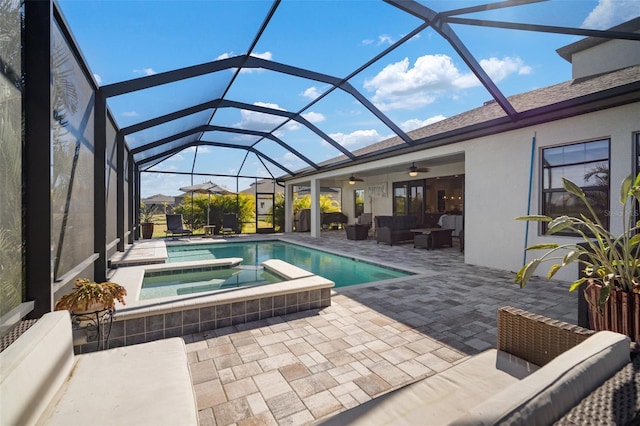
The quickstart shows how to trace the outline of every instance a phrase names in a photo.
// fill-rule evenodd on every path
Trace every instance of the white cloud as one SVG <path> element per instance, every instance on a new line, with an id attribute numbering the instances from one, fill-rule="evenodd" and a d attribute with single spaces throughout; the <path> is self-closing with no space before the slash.
<path id="1" fill-rule="evenodd" d="M 201 145 L 199 146 L 198 147 L 198 154 L 207 153 L 213 152 L 210 146 L 205 145 Z M 182 151 L 187 152 L 194 152 L 196 151 L 196 147 L 195 146 L 191 146 Z"/>
<path id="2" fill-rule="evenodd" d="M 403 122 L 399 125 L 401 129 L 407 132 L 416 129 L 429 125 L 442 120 L 446 119 L 446 117 L 442 115 L 435 115 L 437 116 L 430 117 L 424 120 L 416 119 L 411 119 Z"/>
<path id="3" fill-rule="evenodd" d="M 302 168 L 308 165 L 294 154 L 290 152 L 287 152 L 278 159 L 279 163 L 284 167 L 288 168 L 290 170 L 294 170 Z"/>
<path id="4" fill-rule="evenodd" d="M 640 16 L 640 1 L 636 0 L 599 0 L 598 4 L 588 16 L 582 24 L 582 28 L 597 29 L 605 30 L 634 18 Z"/>
<path id="5" fill-rule="evenodd" d="M 315 112 L 310 112 L 306 113 L 303 113 L 302 116 L 310 122 L 313 123 L 317 123 L 325 121 L 326 118 L 323 114 Z"/>
<path id="6" fill-rule="evenodd" d="M 342 132 L 329 134 L 330 137 L 343 146 L 352 150 L 363 147 L 382 140 L 384 138 L 375 129 L 371 129 L 369 130 L 358 130 L 348 134 L 340 133 Z"/>
<path id="7" fill-rule="evenodd" d="M 376 41 L 372 39 L 363 39 L 361 43 L 366 46 L 366 45 L 370 45 L 374 43 Z"/>
<path id="8" fill-rule="evenodd" d="M 473 73 L 460 71 L 449 56 L 442 54 L 426 55 L 419 57 L 411 67 L 408 58 L 388 65 L 373 78 L 365 80 L 364 89 L 375 92 L 373 100 L 377 107 L 384 111 L 395 109 L 417 109 L 433 102 L 446 91 L 452 91 L 478 86 L 480 83 Z M 496 81 L 501 80 L 514 73 L 527 74 L 531 72 L 531 68 L 525 65 L 521 59 L 506 57 L 502 59 L 492 58 L 479 61 L 488 74 Z"/>
<path id="9" fill-rule="evenodd" d="M 227 59 L 236 55 L 232 52 L 225 52 L 216 57 L 215 60 L 220 60 Z"/>
<path id="10" fill-rule="evenodd" d="M 241 122 L 233 124 L 233 127 L 239 127 L 254 130 L 265 131 L 269 131 L 286 120 L 286 118 L 281 116 L 268 114 L 249 110 L 241 110 Z M 255 102 L 254 105 L 266 107 L 283 111 L 287 110 L 276 104 L 260 102 Z M 285 127 L 289 130 L 294 130 L 300 126 L 294 122 L 289 124 Z"/>
<path id="11" fill-rule="evenodd" d="M 250 56 L 251 56 L 267 60 L 272 60 L 272 52 L 267 51 L 261 53 L 257 52 L 251 53 Z M 214 60 L 220 60 L 227 59 L 232 57 L 237 56 L 233 51 L 229 52 L 226 52 L 219 55 Z M 242 68 L 241 73 L 263 72 L 263 70 L 259 68 Z M 231 69 L 235 71 L 235 68 Z"/>
<path id="12" fill-rule="evenodd" d="M 94 73 L 93 76 L 99 86 L 100 85 L 102 84 L 102 79 L 100 75 Z"/>
<path id="13" fill-rule="evenodd" d="M 119 115 L 126 117 L 137 117 L 140 115 L 135 111 L 125 111 L 127 112 L 123 112 Z"/>
<path id="14" fill-rule="evenodd" d="M 155 194 L 174 195 L 178 195 L 182 192 L 178 188 L 190 185 L 190 176 L 172 174 L 156 173 L 141 173 L 141 196 L 144 198 Z M 175 168 L 161 167 L 163 163 L 161 163 L 154 167 L 153 170 L 175 171 Z"/>
<path id="15" fill-rule="evenodd" d="M 381 45 L 386 44 L 390 45 L 393 44 L 393 40 L 390 36 L 386 34 L 383 34 L 378 36 L 378 40 L 377 45 Z"/>
<path id="16" fill-rule="evenodd" d="M 251 56 L 267 60 L 272 60 L 272 53 L 268 51 L 261 53 L 255 52 L 250 54 L 250 56 Z"/>
<path id="17" fill-rule="evenodd" d="M 491 57 L 492 58 L 480 60 L 480 64 L 487 74 L 492 78 L 495 83 L 503 80 L 509 76 L 510 74 L 517 73 L 521 75 L 526 75 L 531 73 L 532 71 L 531 67 L 525 65 L 523 60 L 519 58 L 506 57 L 502 59 Z"/>
<path id="18" fill-rule="evenodd" d="M 314 86 L 308 88 L 300 95 L 302 96 L 311 99 L 315 99 L 321 95 L 322 91 L 318 88 Z"/>
<path id="19" fill-rule="evenodd" d="M 153 75 L 157 73 L 156 71 L 151 68 L 144 68 L 140 69 L 135 69 L 132 71 L 136 74 L 142 74 L 146 76 Z"/>

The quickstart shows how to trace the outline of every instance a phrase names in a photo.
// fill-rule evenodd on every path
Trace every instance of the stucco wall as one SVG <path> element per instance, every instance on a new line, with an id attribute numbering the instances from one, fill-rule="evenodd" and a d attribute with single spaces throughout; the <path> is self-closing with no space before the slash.
<path id="1" fill-rule="evenodd" d="M 465 263 L 515 272 L 523 265 L 526 224 L 513 218 L 527 214 L 532 140 L 536 134 L 531 192 L 531 214 L 540 214 L 539 178 L 541 149 L 545 147 L 610 138 L 611 214 L 611 230 L 618 234 L 622 226 L 620 221 L 621 207 L 618 202 L 620 182 L 633 171 L 632 142 L 634 132 L 640 132 L 640 102 L 528 128 L 427 150 L 367 164 L 369 169 L 437 157 L 445 157 L 464 152 L 465 161 L 432 167 L 430 172 L 422 177 L 431 177 L 465 174 Z M 392 215 L 392 183 L 409 179 L 405 171 L 391 174 L 381 174 L 354 185 L 343 184 L 343 211 L 353 220 L 353 190 L 357 188 L 366 189 L 370 184 L 386 183 L 388 196 L 384 198 L 365 199 L 365 212 L 371 212 L 375 215 Z M 579 238 L 548 236 L 541 236 L 538 224 L 530 223 L 528 233 L 527 245 L 550 241 L 561 243 L 580 242 Z M 578 272 L 577 264 L 556 273 L 555 279 L 569 281 L 576 279 Z M 545 276 L 549 267 L 541 267 L 538 272 Z M 542 254 L 528 253 L 527 261 Z"/>
<path id="2" fill-rule="evenodd" d="M 584 51 L 575 53 L 572 57 L 572 78 L 578 78 L 597 74 L 627 67 L 640 63 L 640 52 L 637 41 L 629 40 L 612 40 L 608 42 L 600 44 Z"/>
<path id="3" fill-rule="evenodd" d="M 619 196 L 619 183 L 633 170 L 632 143 L 632 133 L 640 130 L 640 103 L 632 105 L 586 115 L 465 143 L 466 156 L 465 259 L 467 263 L 515 271 L 522 265 L 526 226 L 524 222 L 514 221 L 514 217 L 526 215 L 532 138 L 536 133 L 536 143 L 531 205 L 531 214 L 538 214 L 540 210 L 539 184 L 541 148 L 551 146 L 611 137 L 611 228 L 615 233 L 621 230 L 621 222 L 614 219 L 620 215 L 621 207 L 617 200 Z M 540 236 L 538 225 L 530 223 L 527 245 L 550 241 L 561 243 L 581 241 L 577 238 L 549 236 Z M 555 278 L 567 281 L 576 279 L 578 270 L 576 266 L 558 272 Z M 527 261 L 537 256 L 529 252 Z M 547 268 L 538 270 L 546 275 Z"/>

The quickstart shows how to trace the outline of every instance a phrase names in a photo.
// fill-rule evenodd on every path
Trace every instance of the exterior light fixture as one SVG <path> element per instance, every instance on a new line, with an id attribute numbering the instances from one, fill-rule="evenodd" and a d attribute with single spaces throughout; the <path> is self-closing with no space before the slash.
<path id="1" fill-rule="evenodd" d="M 430 171 L 430 169 L 426 167 L 417 167 L 414 161 L 408 171 L 409 176 L 414 177 L 418 175 L 418 173 L 425 173 Z"/>

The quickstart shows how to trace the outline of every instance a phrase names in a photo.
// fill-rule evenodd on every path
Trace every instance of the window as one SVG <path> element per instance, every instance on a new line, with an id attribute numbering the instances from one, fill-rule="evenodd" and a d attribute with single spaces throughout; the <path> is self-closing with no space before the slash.
<path id="1" fill-rule="evenodd" d="M 394 198 L 393 215 L 415 215 L 421 224 L 430 223 L 438 218 L 442 213 L 462 214 L 463 208 L 463 189 L 464 175 L 455 175 L 393 183 Z"/>
<path id="2" fill-rule="evenodd" d="M 358 189 L 354 190 L 354 214 L 356 218 L 360 216 L 360 215 L 364 213 L 364 201 L 365 193 L 364 189 Z"/>
<path id="3" fill-rule="evenodd" d="M 634 135 L 635 141 L 635 151 L 634 156 L 636 159 L 634 178 L 640 173 L 640 131 Z M 640 203 L 636 202 L 634 207 L 634 219 L 636 223 L 640 219 Z"/>
<path id="4" fill-rule="evenodd" d="M 640 171 L 640 132 L 634 135 L 635 137 L 635 150 L 636 164 L 635 171 L 634 175 L 637 175 Z"/>
<path id="5" fill-rule="evenodd" d="M 407 195 L 408 182 L 397 182 L 393 184 L 393 214 L 397 216 L 402 216 L 408 214 L 407 209 Z"/>
<path id="6" fill-rule="evenodd" d="M 542 214 L 552 217 L 558 217 L 563 215 L 576 216 L 583 214 L 591 216 L 580 200 L 566 192 L 562 185 L 562 178 L 566 178 L 572 181 L 582 188 L 603 225 L 608 229 L 609 225 L 609 217 L 605 214 L 609 209 L 609 139 L 598 140 L 543 149 L 542 154 Z M 542 231 L 546 233 L 546 223 L 544 223 Z M 558 233 L 564 235 L 571 235 L 571 233 Z"/>

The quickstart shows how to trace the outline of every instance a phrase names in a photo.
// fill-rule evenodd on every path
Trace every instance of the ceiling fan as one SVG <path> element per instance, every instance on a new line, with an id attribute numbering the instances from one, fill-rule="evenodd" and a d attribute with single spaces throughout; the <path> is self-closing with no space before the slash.
<path id="1" fill-rule="evenodd" d="M 348 182 L 352 185 L 356 183 L 357 182 L 364 182 L 364 180 L 360 178 L 357 178 L 352 175 L 349 178 Z"/>
<path id="2" fill-rule="evenodd" d="M 418 175 L 418 173 L 425 173 L 430 171 L 430 169 L 426 167 L 417 167 L 414 161 L 412 165 L 409 169 L 409 176 L 411 176 L 413 177 Z"/>

